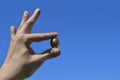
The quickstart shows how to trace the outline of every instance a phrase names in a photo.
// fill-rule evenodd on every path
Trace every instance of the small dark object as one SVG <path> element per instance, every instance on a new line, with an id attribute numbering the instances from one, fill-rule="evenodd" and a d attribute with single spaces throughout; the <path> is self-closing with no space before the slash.
<path id="1" fill-rule="evenodd" d="M 51 40 L 51 44 L 52 48 L 57 48 L 59 44 L 59 42 L 58 38 L 52 38 Z"/>

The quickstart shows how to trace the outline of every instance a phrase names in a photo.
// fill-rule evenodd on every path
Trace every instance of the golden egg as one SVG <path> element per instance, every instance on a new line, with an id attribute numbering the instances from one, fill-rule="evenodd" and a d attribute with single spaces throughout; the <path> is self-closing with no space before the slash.
<path id="1" fill-rule="evenodd" d="M 51 44 L 52 48 L 57 48 L 59 46 L 59 42 L 58 38 L 52 38 L 51 40 Z"/>

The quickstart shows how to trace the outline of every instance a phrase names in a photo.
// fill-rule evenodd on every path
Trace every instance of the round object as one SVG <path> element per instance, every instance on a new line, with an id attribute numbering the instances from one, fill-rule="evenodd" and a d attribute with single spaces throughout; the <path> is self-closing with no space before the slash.
<path id="1" fill-rule="evenodd" d="M 58 38 L 52 38 L 51 40 L 51 44 L 52 48 L 57 48 L 59 46 L 59 42 Z"/>

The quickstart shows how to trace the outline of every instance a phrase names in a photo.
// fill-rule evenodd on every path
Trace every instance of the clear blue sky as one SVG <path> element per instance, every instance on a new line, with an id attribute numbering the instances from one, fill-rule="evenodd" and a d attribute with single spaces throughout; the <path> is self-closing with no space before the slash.
<path id="1" fill-rule="evenodd" d="M 28 0 L 1 0 L 0 3 L 0 37 L 0 65 L 2 65 L 5 58 L 8 50 L 10 37 L 9 30 L 9 26 L 14 25 L 18 28 L 22 15 L 25 10 L 27 10 L 32 14 L 34 10 L 34 9 L 39 8 L 41 9 L 41 15 L 40 17 L 34 26 L 33 31 L 33 33 L 42 32 L 48 32 L 57 31 L 59 34 L 60 44 L 60 48 L 62 53 L 60 57 L 51 60 L 46 62 L 33 76 L 25 80 L 113 80 L 117 79 L 120 80 L 120 1 L 118 0 Z M 33 42 L 32 46 L 36 52 L 39 52 L 44 50 L 50 47 L 49 42 L 50 41 L 46 41 L 37 44 Z"/>

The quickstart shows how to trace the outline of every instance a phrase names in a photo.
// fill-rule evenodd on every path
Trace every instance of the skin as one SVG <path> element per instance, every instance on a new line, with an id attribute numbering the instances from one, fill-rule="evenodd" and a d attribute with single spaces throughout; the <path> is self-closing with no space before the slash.
<path id="1" fill-rule="evenodd" d="M 32 42 L 38 42 L 50 39 L 56 37 L 57 37 L 58 33 L 57 32 L 43 33 L 39 33 L 31 34 L 31 31 L 33 26 L 40 14 L 40 9 L 37 8 L 34 12 L 32 16 L 30 18 L 28 10 L 27 12 L 26 10 L 23 15 L 22 20 L 18 29 L 17 31 L 14 26 L 11 26 L 11 38 L 10 45 L 7 56 L 0 70 L 0 80 L 22 80 L 31 76 L 43 63 L 44 62 L 49 59 L 54 58 L 60 55 L 60 50 L 57 48 L 52 48 L 48 49 L 43 52 L 39 53 L 41 54 L 36 54 L 30 46 Z"/>

